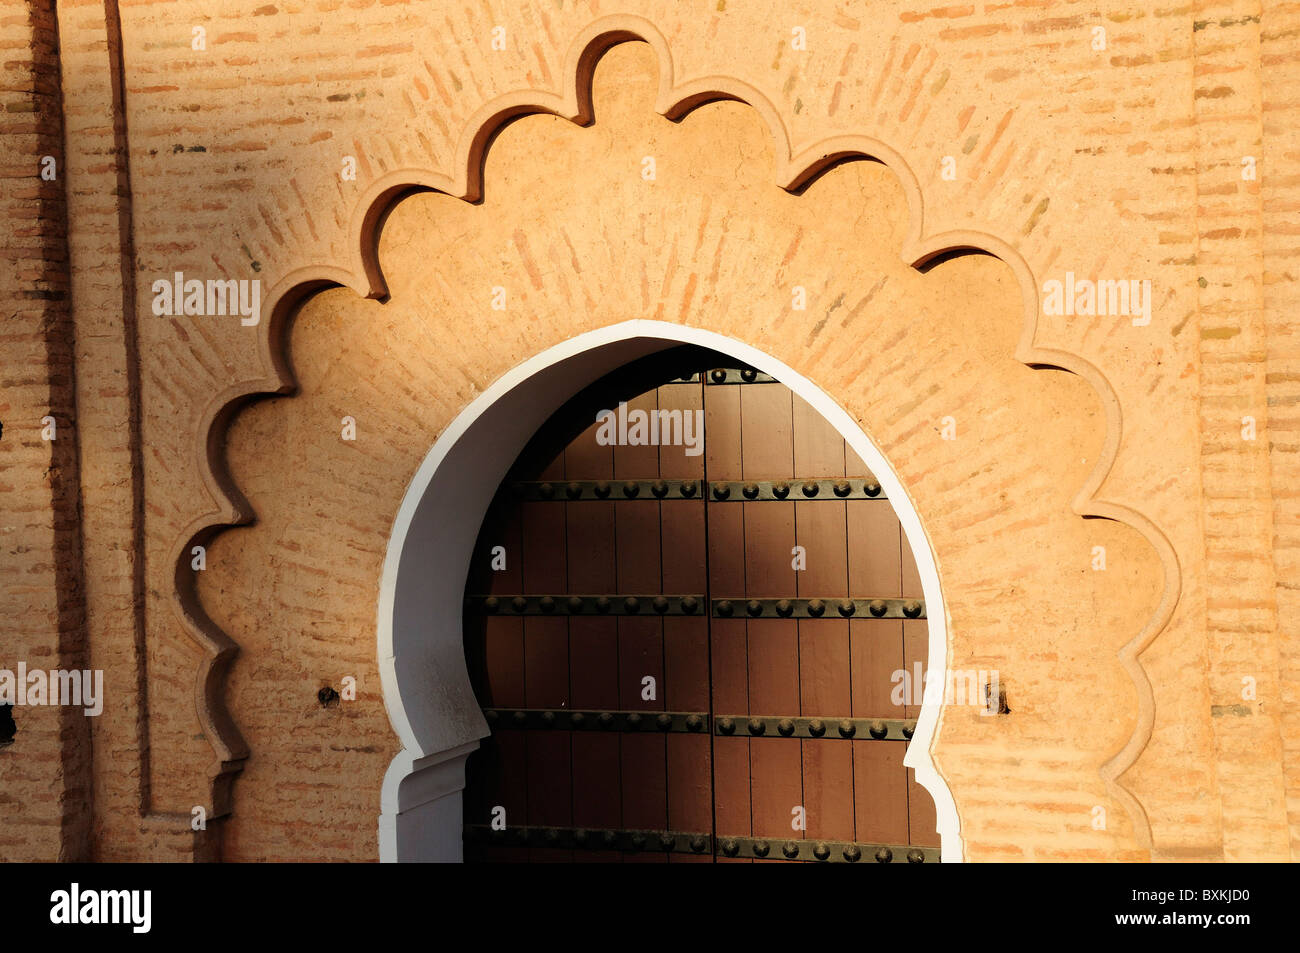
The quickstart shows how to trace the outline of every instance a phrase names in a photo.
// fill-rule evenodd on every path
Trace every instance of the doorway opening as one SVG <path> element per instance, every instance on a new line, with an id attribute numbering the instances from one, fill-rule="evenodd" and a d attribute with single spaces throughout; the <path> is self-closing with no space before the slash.
<path id="1" fill-rule="evenodd" d="M 946 676 L 946 623 L 936 561 L 918 515 L 891 465 L 850 414 L 804 375 L 759 349 L 708 330 L 661 321 L 631 320 L 571 337 L 521 363 L 491 384 L 447 425 L 412 478 L 394 521 L 381 579 L 377 619 L 378 662 L 389 719 L 403 746 L 389 766 L 383 785 L 378 833 L 382 861 L 459 861 L 465 857 L 465 762 L 485 737 L 503 737 L 507 730 L 491 728 L 484 710 L 493 708 L 476 696 L 465 649 L 465 595 L 484 594 L 470 591 L 469 580 L 476 565 L 477 541 L 494 499 L 527 446 L 537 446 L 553 417 L 578 394 L 616 370 L 684 344 L 711 349 L 722 355 L 709 370 L 754 371 L 755 380 L 733 385 L 713 385 L 697 380 L 702 400 L 717 389 L 720 399 L 729 386 L 737 396 L 747 387 L 755 393 L 768 384 L 757 385 L 757 376 L 773 377 L 789 390 L 792 426 L 796 399 L 812 408 L 846 442 L 845 463 L 850 450 L 863 465 L 875 479 L 886 502 L 864 501 L 875 507 L 887 507 L 898 519 L 907 548 L 914 557 L 921 591 L 918 598 L 886 601 L 884 620 L 896 620 L 902 602 L 922 602 L 927 644 L 921 654 L 931 674 L 917 710 L 918 685 L 911 686 L 910 702 L 915 708 L 913 735 L 904 755 L 904 766 L 915 772 L 915 780 L 933 799 L 941 859 L 948 862 L 963 859 L 956 805 L 929 752 L 943 708 Z M 737 736 L 752 741 L 781 741 L 801 748 L 812 726 L 794 719 L 794 709 L 762 711 L 745 707 L 724 711 L 717 705 L 728 698 L 711 699 L 701 707 L 683 710 L 687 718 L 702 711 L 711 716 L 707 726 L 668 734 L 716 745 L 714 716 L 747 714 L 756 719 L 778 716 L 770 735 L 756 735 L 746 717 Z M 708 603 L 706 627 L 712 632 L 725 620 L 747 625 L 795 621 L 802 625 L 812 597 L 827 602 L 826 614 L 840 609 L 824 597 L 846 592 L 813 593 L 808 588 L 791 590 L 807 594 L 789 616 L 765 614 L 790 594 L 777 588 L 761 594 L 740 590 L 744 603 L 733 602 L 733 619 L 714 618 L 716 600 Z M 741 498 L 718 511 L 710 526 L 718 527 L 753 503 L 778 503 L 745 499 L 745 482 L 756 482 L 765 494 L 776 481 L 755 474 L 752 481 L 742 473 L 732 481 Z M 507 805 L 507 826 L 584 829 L 570 824 L 528 824 L 528 809 L 511 815 Z M 772 842 L 772 850 L 784 848 L 786 840 L 808 840 L 814 824 L 810 817 L 802 834 L 791 827 L 788 839 Z M 534 608 L 541 613 L 541 595 L 564 595 L 567 586 L 552 593 L 533 592 L 538 601 L 525 602 L 524 619 L 533 619 Z M 850 621 L 871 619 L 871 597 L 858 602 L 854 593 L 854 614 Z M 749 680 L 749 665 L 726 667 L 715 656 L 709 671 L 741 673 Z M 667 681 L 679 678 L 666 670 L 656 689 L 656 703 L 666 703 Z M 669 615 L 666 609 L 656 622 L 703 620 L 706 616 Z M 725 782 L 742 774 L 719 774 L 720 763 L 711 757 L 711 774 Z M 887 738 L 871 738 L 883 752 L 891 746 L 893 727 L 887 727 Z M 721 827 L 698 828 L 693 825 L 686 833 L 737 833 Z M 764 605 L 761 619 L 748 615 L 751 597 Z M 813 710 L 811 716 L 835 714 L 856 717 L 852 711 Z M 784 718 L 796 720 L 793 735 L 782 735 Z M 727 811 L 732 802 L 723 797 L 719 784 L 718 810 Z M 806 784 L 801 763 L 800 784 L 819 793 L 830 788 Z M 791 803 L 788 824 L 794 819 L 793 808 L 800 805 L 811 816 L 810 803 Z M 700 853 L 726 855 L 721 842 Z M 710 433 L 706 419 L 705 450 L 720 434 Z M 649 591 L 651 613 L 656 611 L 654 595 L 680 594 Z M 561 503 L 545 501 L 555 515 L 566 507 Z M 587 858 L 589 850 L 570 848 L 577 859 Z M 702 460 L 681 452 L 679 463 Z M 635 711 L 629 707 L 613 707 L 608 713 Z M 727 593 L 713 585 L 718 595 L 737 595 L 736 589 Z M 656 718 L 668 710 L 647 708 Z M 911 711 L 904 711 L 897 720 L 911 720 Z M 629 443 L 618 450 L 641 450 Z M 568 657 L 560 657 L 559 667 L 568 666 Z M 747 850 L 752 846 L 741 844 L 736 856 Z M 591 709 L 598 719 L 606 710 Z M 618 492 L 623 481 L 610 483 Z M 792 485 L 802 495 L 802 482 Z M 826 728 L 839 733 L 838 723 Z M 716 637 L 709 634 L 710 652 Z M 786 551 L 787 567 L 793 555 Z M 848 497 L 841 504 L 858 502 Z M 525 708 L 524 719 L 533 718 Z M 707 588 L 698 594 L 708 598 Z"/>
<path id="2" fill-rule="evenodd" d="M 491 733 L 467 762 L 465 860 L 486 862 L 647 861 L 938 862 L 940 855 L 934 801 L 903 762 L 921 707 L 921 680 L 928 648 L 924 590 L 899 520 L 874 473 L 821 414 L 776 378 L 707 348 L 684 344 L 623 366 L 577 394 L 543 425 L 510 468 L 483 521 L 467 581 L 463 625 L 469 673 Z"/>

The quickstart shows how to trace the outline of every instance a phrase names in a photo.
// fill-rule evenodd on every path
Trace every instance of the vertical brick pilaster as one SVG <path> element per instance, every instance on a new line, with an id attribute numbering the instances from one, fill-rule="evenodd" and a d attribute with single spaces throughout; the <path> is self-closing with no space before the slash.
<path id="1" fill-rule="evenodd" d="M 0 368 L 0 479 L 5 501 L 0 522 L 0 668 L 86 669 L 85 627 L 74 362 L 63 167 L 63 134 L 57 22 L 52 1 L 33 0 L 8 7 L 0 22 L 0 40 L 5 52 L 6 81 L 0 94 L 0 137 L 4 154 L 2 209 L 7 225 L 0 254 Z M 4 795 L 0 800 L 0 846 L 6 859 L 88 860 L 92 800 L 90 722 L 80 706 L 18 706 L 13 713 L 18 731 L 13 744 L 0 750 Z M 42 179 L 42 159 L 52 156 L 56 177 Z M 45 439 L 43 418 L 53 418 L 53 439 Z"/>
<path id="2" fill-rule="evenodd" d="M 59 5 L 60 30 L 65 39 L 62 57 L 67 150 L 66 175 L 69 216 L 74 225 L 69 241 L 77 338 L 78 388 L 81 411 L 81 465 L 89 635 L 94 665 L 104 670 L 109 702 L 93 726 L 96 749 L 103 755 L 95 770 L 94 855 L 98 860 L 142 860 L 149 853 L 147 832 L 141 830 L 141 815 L 148 811 L 150 774 L 144 622 L 142 521 L 144 508 L 140 453 L 140 370 L 135 303 L 131 200 L 119 22 L 115 2 L 64 0 Z"/>
<path id="3" fill-rule="evenodd" d="M 1300 240 L 1296 224 L 1300 216 L 1300 148 L 1300 49 L 1295 38 L 1300 34 L 1300 3 L 1269 3 L 1263 9 L 1260 23 L 1263 137 L 1258 169 L 1263 223 L 1263 302 L 1267 332 L 1267 364 L 1268 444 L 1273 492 L 1273 552 L 1277 616 L 1280 636 L 1281 718 L 1291 860 L 1300 860 Z"/>
<path id="4" fill-rule="evenodd" d="M 1201 440 L 1210 712 L 1216 746 L 1226 860 L 1278 860 L 1287 856 L 1281 752 L 1278 635 L 1271 550 L 1272 508 L 1265 381 L 1266 333 L 1263 320 L 1261 210 L 1257 182 L 1242 179 L 1242 158 L 1260 153 L 1260 9 L 1256 2 L 1197 3 L 1194 27 L 1194 105 L 1198 136 L 1197 207 L 1201 388 Z M 1257 436 L 1248 440 L 1246 418 L 1253 420 Z M 1254 697 L 1244 691 L 1246 678 L 1254 679 Z"/>

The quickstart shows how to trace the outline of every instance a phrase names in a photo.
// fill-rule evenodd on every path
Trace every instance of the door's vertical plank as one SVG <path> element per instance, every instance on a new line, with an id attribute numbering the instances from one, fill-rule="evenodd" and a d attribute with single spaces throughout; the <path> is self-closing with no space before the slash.
<path id="1" fill-rule="evenodd" d="M 494 808 L 504 808 L 507 828 L 525 826 L 528 822 L 526 795 L 527 781 L 526 742 L 523 731 L 501 730 L 482 740 L 480 749 L 472 754 L 467 765 L 467 775 L 479 778 L 480 788 L 472 812 L 467 811 L 466 824 L 487 825 L 492 823 Z M 472 847 L 466 845 L 465 858 L 467 862 L 496 862 L 519 863 L 530 859 L 526 848 L 484 846 Z"/>
<path id="2" fill-rule="evenodd" d="M 940 840 L 937 830 L 937 816 L 933 800 L 929 792 L 916 781 L 914 769 L 907 768 L 909 826 L 910 834 L 909 843 L 925 847 L 940 847 Z"/>
<path id="3" fill-rule="evenodd" d="M 498 731 L 484 740 L 467 767 L 467 779 L 474 784 L 466 789 L 467 824 L 490 824 L 494 807 L 505 808 L 507 827 L 526 825 L 526 747 L 522 732 Z M 518 618 L 478 615 L 466 619 L 467 639 L 482 639 L 480 661 L 475 687 L 479 704 L 484 707 L 521 707 L 525 704 L 523 622 Z M 521 591 L 522 545 L 518 510 L 503 493 L 495 502 L 487 517 L 474 559 L 468 591 L 478 593 L 513 594 Z M 466 851 L 466 861 L 526 862 L 527 850 L 520 848 L 481 847 Z M 499 545 L 505 548 L 505 570 L 493 570 L 492 548 Z"/>
<path id="4" fill-rule="evenodd" d="M 523 540 L 522 590 L 528 594 L 562 594 L 567 587 L 565 507 L 549 502 L 526 502 L 521 505 Z M 524 617 L 525 647 L 525 688 L 527 705 L 532 708 L 567 708 L 569 687 L 567 622 L 563 617 Z"/>
<path id="5" fill-rule="evenodd" d="M 840 619 L 798 621 L 801 714 L 836 719 L 851 714 L 851 672 L 848 622 Z M 855 829 L 853 751 L 851 744 L 830 739 L 799 741 L 802 748 L 804 800 L 808 816 L 809 839 L 853 840 Z M 831 499 L 795 503 L 796 544 L 804 548 L 807 568 L 797 572 L 797 594 L 803 597 L 835 597 L 848 595 L 846 503 Z M 795 474 L 801 478 L 831 478 L 845 476 L 845 448 L 843 438 L 816 410 L 795 395 L 793 399 Z"/>
<path id="6" fill-rule="evenodd" d="M 526 753 L 528 777 L 528 823 L 533 826 L 570 826 L 572 822 L 571 791 L 570 732 L 557 730 L 534 730 L 526 738 Z M 572 862 L 572 851 L 545 848 L 529 848 L 530 862 Z"/>
<path id="7" fill-rule="evenodd" d="M 901 586 L 901 593 L 904 597 L 920 599 L 924 596 L 919 572 L 916 561 L 901 527 L 900 522 L 899 530 L 901 571 L 902 575 Z"/>
<path id="8" fill-rule="evenodd" d="M 928 623 L 922 620 L 903 621 L 904 655 L 907 671 L 914 673 L 919 670 L 925 675 L 928 671 Z M 923 599 L 923 592 L 916 562 L 899 524 L 899 540 L 901 575 L 900 595 L 905 598 Z M 919 716 L 923 693 L 914 676 L 911 695 L 907 703 L 905 718 L 915 718 Z"/>
<path id="9" fill-rule="evenodd" d="M 708 735 L 673 734 L 666 737 L 668 826 L 672 830 L 712 834 L 712 778 L 711 745 Z M 709 659 L 707 610 L 702 602 L 699 616 L 664 618 L 664 699 L 667 710 L 709 712 Z M 700 499 L 689 501 L 668 501 L 660 504 L 663 591 L 667 593 L 706 595 L 708 586 L 705 548 L 704 502 Z M 660 427 L 659 476 L 664 479 L 703 479 L 704 453 L 692 453 L 686 435 L 696 437 L 696 449 L 701 450 L 704 431 L 702 385 L 698 383 L 665 384 L 658 389 L 658 409 L 668 412 L 675 442 L 666 442 L 662 421 Z M 711 853 L 695 855 L 673 853 L 669 862 L 712 861 Z M 670 414 L 680 412 L 680 426 Z"/>
<path id="10" fill-rule="evenodd" d="M 857 839 L 866 842 L 906 843 L 908 834 L 907 778 L 902 762 L 906 742 L 854 740 L 853 746 Z M 903 688 L 920 692 L 921 688 L 902 682 L 915 674 L 904 671 L 902 622 L 895 620 L 854 620 L 850 625 L 853 716 L 881 718 L 905 718 Z M 901 570 L 898 520 L 889 504 L 882 501 L 849 501 L 847 508 L 850 593 L 855 597 L 897 598 L 901 593 Z"/>
<path id="11" fill-rule="evenodd" d="M 907 693 L 915 690 L 918 699 L 922 688 L 916 678 L 917 671 L 903 668 L 904 655 L 901 648 L 900 620 L 852 620 L 850 627 L 852 674 L 852 716 L 859 718 L 887 718 L 894 719 L 907 717 L 903 701 L 910 697 Z"/>
<path id="12" fill-rule="evenodd" d="M 482 626 L 484 641 L 482 680 L 479 699 L 484 707 L 522 706 L 524 702 L 524 641 L 522 619 L 480 615 L 476 618 Z M 522 537 L 518 507 L 502 499 L 497 505 L 493 518 L 493 531 L 485 535 L 484 544 L 476 557 L 475 571 L 480 573 L 481 584 L 473 587 L 473 591 L 501 595 L 512 595 L 522 591 Z M 505 549 L 505 569 L 497 571 L 492 569 L 492 548 L 499 545 Z"/>
<path id="13" fill-rule="evenodd" d="M 619 691 L 623 709 L 664 711 L 664 652 L 662 619 L 655 615 L 648 599 L 642 598 L 639 616 L 623 616 L 618 619 Z M 622 595 L 646 596 L 662 591 L 662 568 L 658 501 L 638 498 L 615 503 L 617 590 Z M 621 740 L 622 807 L 624 825 L 630 829 L 667 829 L 666 746 L 663 734 L 624 734 Z M 614 451 L 614 493 L 622 493 L 621 481 L 653 479 L 658 475 L 658 448 L 649 443 L 648 421 L 643 444 L 620 444 Z M 634 436 L 635 412 L 648 414 L 657 409 L 657 393 L 652 390 L 627 402 L 629 442 Z M 626 862 L 664 862 L 665 854 L 652 851 L 626 855 Z M 653 679 L 654 698 L 647 698 L 646 678 Z"/>
<path id="14" fill-rule="evenodd" d="M 714 764 L 714 808 L 717 837 L 751 835 L 750 744 L 749 738 L 712 736 Z M 745 621 L 735 619 L 710 619 L 712 708 L 714 715 L 749 712 L 748 677 L 748 656 Z M 744 510 L 739 504 L 707 502 L 708 559 L 710 599 L 740 595 L 745 593 Z M 729 479 L 740 473 L 741 455 L 740 387 L 733 386 L 704 386 L 706 471 L 710 479 Z M 719 862 L 748 862 L 718 856 Z"/>
<path id="15" fill-rule="evenodd" d="M 538 730 L 529 732 L 526 739 L 528 824 L 567 827 L 572 823 L 571 764 L 569 731 Z M 551 502 L 520 503 L 522 534 L 522 590 L 528 594 L 563 593 L 567 585 L 565 509 Z M 569 687 L 567 623 L 565 619 L 529 617 L 524 620 L 525 664 L 525 701 L 529 708 L 558 709 L 568 706 Z M 559 862 L 572 860 L 572 851 L 529 848 L 530 859 L 535 862 Z M 542 472 L 542 479 L 560 479 L 564 475 L 562 454 Z"/>
<path id="16" fill-rule="evenodd" d="M 917 718 L 920 714 L 924 683 L 929 674 L 928 663 L 928 623 L 924 620 L 903 620 L 894 624 L 901 625 L 903 633 L 903 653 L 905 670 L 909 673 L 910 692 L 906 698 L 902 714 L 893 717 Z M 954 699 L 958 704 L 964 703 L 963 699 Z M 940 686 L 940 690 L 946 690 L 946 686 Z M 978 693 L 978 685 L 974 688 Z"/>
<path id="17" fill-rule="evenodd" d="M 571 734 L 573 826 L 594 829 L 622 827 L 618 738 L 615 734 L 580 731 Z M 612 555 L 615 545 L 614 503 L 594 501 L 552 503 L 565 510 L 569 594 L 614 593 L 616 584 Z M 617 635 L 616 622 L 610 618 L 578 617 L 568 618 L 572 708 L 580 710 L 613 710 L 619 708 Z M 565 449 L 565 480 L 607 480 L 613 477 L 613 448 L 597 444 L 595 421 Z M 572 853 L 576 862 L 622 862 L 620 851 L 581 850 Z"/>
<path id="18" fill-rule="evenodd" d="M 856 839 L 863 842 L 903 845 L 908 843 L 907 779 L 903 763 L 906 741 L 855 740 L 850 743 L 854 749 L 854 761 L 856 804 Z"/>
<path id="19" fill-rule="evenodd" d="M 792 393 L 780 384 L 737 385 L 741 404 L 742 454 L 740 479 L 789 479 L 794 477 Z M 773 838 L 801 839 L 805 831 L 792 828 L 796 808 L 805 810 L 800 745 L 787 739 L 755 738 L 750 740 L 752 816 L 755 834 Z M 799 707 L 798 624 L 791 620 L 750 620 L 746 622 L 748 650 L 751 715 L 793 714 Z M 796 584 L 791 558 L 794 541 L 794 503 L 770 501 L 721 504 L 743 507 L 745 530 L 746 597 L 772 597 L 793 594 Z"/>
<path id="20" fill-rule="evenodd" d="M 849 542 L 849 579 L 855 598 L 898 598 L 902 595 L 899 541 L 900 529 L 898 519 L 887 501 L 871 500 L 851 500 L 846 503 Z"/>
<path id="21" fill-rule="evenodd" d="M 671 383 L 658 387 L 658 409 L 664 412 L 660 417 L 659 476 L 665 479 L 701 479 L 704 474 L 704 449 L 708 432 L 706 422 L 702 420 L 703 404 L 702 385 L 698 383 Z M 668 442 L 667 431 L 671 431 L 672 441 Z"/>

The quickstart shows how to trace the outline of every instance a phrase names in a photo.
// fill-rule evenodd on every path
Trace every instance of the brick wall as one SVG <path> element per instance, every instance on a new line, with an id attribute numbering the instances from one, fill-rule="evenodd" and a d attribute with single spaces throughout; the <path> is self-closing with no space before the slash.
<path id="1" fill-rule="evenodd" d="M 484 105 L 510 90 L 562 90 L 571 42 L 606 11 L 600 4 L 515 4 L 501 10 L 385 0 L 243 0 L 222 4 L 76 1 L 58 4 L 59 57 L 51 3 L 5 11 L 1 161 L 7 219 L 1 336 L 4 658 L 82 660 L 104 669 L 113 704 L 92 726 L 53 709 L 18 710 L 18 743 L 0 751 L 0 856 L 177 857 L 373 857 L 379 778 L 394 749 L 374 671 L 374 588 L 393 511 L 420 457 L 458 410 L 507 367 L 576 332 L 636 315 L 703 324 L 766 348 L 828 389 L 881 443 L 918 503 L 949 591 L 954 664 L 1003 668 L 1014 714 L 1001 720 L 946 718 L 934 755 L 952 783 L 973 858 L 1274 859 L 1300 851 L 1300 631 L 1296 631 L 1296 279 L 1296 4 L 1221 3 L 1157 9 L 1044 1 L 935 6 L 888 4 L 864 17 L 831 3 L 625 3 L 665 36 L 676 83 L 715 75 L 748 84 L 797 149 L 835 134 L 873 135 L 899 153 L 926 204 L 925 234 L 979 232 L 1012 250 L 1035 285 L 1065 274 L 1152 279 L 1156 306 L 1150 327 L 1115 318 L 1039 315 L 1034 345 L 1080 373 L 1027 369 L 1016 275 L 986 259 L 961 259 L 922 275 L 899 265 L 910 215 L 896 178 L 828 178 L 796 197 L 775 187 L 771 139 L 748 106 L 708 106 L 670 127 L 654 116 L 655 60 L 619 47 L 602 64 L 604 111 L 588 131 L 551 117 L 522 120 L 502 133 L 484 162 L 485 204 L 421 195 L 394 208 L 379 247 L 392 298 L 380 305 L 343 288 L 312 297 L 287 342 L 303 393 L 254 405 L 209 447 L 204 423 L 230 398 L 267 387 L 268 342 L 234 319 L 153 315 L 151 281 L 164 276 L 259 279 L 265 291 L 314 266 L 356 271 L 365 191 L 399 168 L 456 176 L 460 139 Z M 253 752 L 235 789 L 233 817 L 196 836 L 187 825 L 193 805 L 213 807 L 214 750 L 196 710 L 195 678 L 205 654 L 176 610 L 177 552 L 195 528 L 233 522 L 232 487 L 245 494 L 259 522 L 216 537 L 197 587 L 203 611 L 242 648 L 223 693 Z M 1173 590 L 1179 605 L 1139 657 L 1152 689 L 1147 698 L 1120 662 Z M 320 710 L 313 693 L 349 673 L 362 685 L 355 708 Z M 936 418 L 965 410 L 967 443 L 935 444 Z M 1139 755 L 1116 792 L 1099 773 L 1129 743 Z M 366 442 L 340 447 L 336 422 L 362 406 Z M 647 192 L 636 163 L 659 148 L 659 193 Z M 505 283 L 518 310 L 494 316 L 485 289 Z M 786 314 L 791 283 L 812 289 L 807 315 Z M 58 181 L 37 178 L 42 154 L 61 156 Z M 869 219 L 839 220 L 836 210 L 874 201 Z M 1092 546 L 1108 547 L 1108 573 L 1088 570 Z M 1099 474 L 1108 432 L 1119 442 L 1113 468 Z M 60 440 L 40 441 L 38 420 L 56 416 Z M 1243 155 L 1257 156 L 1259 179 L 1241 178 Z M 891 276 L 876 300 L 857 303 L 882 275 Z M 1241 440 L 1242 417 L 1256 419 L 1257 440 Z M 1107 808 L 1107 831 L 1089 823 L 1096 805 Z M 1079 519 L 1097 505 L 1121 521 Z M 506 49 L 491 49 L 492 27 L 505 27 Z M 88 730 L 98 755 L 89 792 Z"/>

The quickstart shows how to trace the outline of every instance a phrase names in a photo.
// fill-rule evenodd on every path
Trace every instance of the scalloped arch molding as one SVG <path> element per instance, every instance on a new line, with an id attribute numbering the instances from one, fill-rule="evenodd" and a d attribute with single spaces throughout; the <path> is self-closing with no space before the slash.
<path id="1" fill-rule="evenodd" d="M 1022 294 L 1024 321 L 1014 357 L 1028 366 L 1060 368 L 1084 379 L 1099 393 L 1106 420 L 1105 440 L 1097 462 L 1071 502 L 1076 515 L 1118 521 L 1136 530 L 1153 548 L 1164 573 L 1159 606 L 1118 653 L 1118 660 L 1134 685 L 1138 706 L 1129 738 L 1098 771 L 1108 790 L 1129 812 L 1137 841 L 1149 848 L 1150 831 L 1143 807 L 1119 779 L 1135 762 L 1150 739 L 1155 709 L 1152 689 L 1138 656 L 1167 625 L 1180 596 L 1180 570 L 1174 550 L 1164 533 L 1140 512 L 1097 496 L 1117 456 L 1122 432 L 1121 408 L 1115 392 L 1101 370 L 1073 353 L 1038 346 L 1034 341 L 1038 317 L 1037 282 L 1017 250 L 999 237 L 970 229 L 926 235 L 919 180 L 896 150 L 868 136 L 840 135 L 795 150 L 779 112 L 761 92 L 738 78 L 723 75 L 678 80 L 668 43 L 652 23 L 635 16 L 619 15 L 593 21 L 573 42 L 566 59 L 563 91 L 521 90 L 489 102 L 467 123 L 450 173 L 424 169 L 399 169 L 374 182 L 359 199 L 351 217 L 352 255 L 345 264 L 311 264 L 291 271 L 272 288 L 263 313 L 269 316 L 258 329 L 261 377 L 239 382 L 212 398 L 200 421 L 199 469 L 217 507 L 192 521 L 174 543 L 169 559 L 174 568 L 174 605 L 182 623 L 203 651 L 204 659 L 197 674 L 196 699 L 199 719 L 219 761 L 212 781 L 211 802 L 214 817 L 231 811 L 231 783 L 249 752 L 224 701 L 224 678 L 239 646 L 209 618 L 201 605 L 188 555 L 192 546 L 208 544 L 225 529 L 253 522 L 254 510 L 230 476 L 223 450 L 226 431 L 238 411 L 260 397 L 290 393 L 296 388 L 287 357 L 287 335 L 291 316 L 306 299 L 321 289 L 341 285 L 366 298 L 383 299 L 388 291 L 378 260 L 378 227 L 400 196 L 413 190 L 434 190 L 472 203 L 481 197 L 483 160 L 496 131 L 512 117 L 547 112 L 582 126 L 592 123 L 591 82 L 596 63 L 611 46 L 629 40 L 644 41 L 655 51 L 659 69 L 655 109 L 668 119 L 679 119 L 705 103 L 729 99 L 750 105 L 764 120 L 772 141 L 775 184 L 788 191 L 800 190 L 841 159 L 860 157 L 879 160 L 896 175 L 908 204 L 908 224 L 901 252 L 904 263 L 918 269 L 946 252 L 967 249 L 993 255 L 1011 268 Z M 394 726 L 405 741 L 408 737 L 395 717 Z"/>

